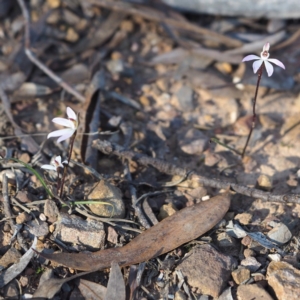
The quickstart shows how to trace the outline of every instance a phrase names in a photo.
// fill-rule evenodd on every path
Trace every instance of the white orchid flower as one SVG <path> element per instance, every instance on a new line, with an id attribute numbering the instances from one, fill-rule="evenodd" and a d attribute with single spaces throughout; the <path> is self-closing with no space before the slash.
<path id="1" fill-rule="evenodd" d="M 271 44 L 267 43 L 263 46 L 263 50 L 261 53 L 261 57 L 260 57 L 256 55 L 249 55 L 243 58 L 242 62 L 254 60 L 256 60 L 253 64 L 253 70 L 255 74 L 264 62 L 269 78 L 273 73 L 274 69 L 271 63 L 273 63 L 282 68 L 285 69 L 285 68 L 284 64 L 280 61 L 276 59 L 269 58 L 269 51 L 270 45 Z"/>
<path id="2" fill-rule="evenodd" d="M 43 165 L 41 167 L 42 169 L 51 170 L 57 171 L 57 170 L 59 167 L 64 168 L 64 165 L 62 164 L 66 164 L 68 163 L 67 160 L 66 160 L 62 162 L 61 161 L 61 156 L 57 156 L 52 163 L 53 164 L 47 165 L 49 164 Z"/>
<path id="3" fill-rule="evenodd" d="M 52 122 L 67 127 L 67 128 L 54 131 L 48 134 L 47 138 L 54 137 L 59 137 L 57 141 L 58 143 L 63 141 L 71 137 L 75 132 L 77 130 L 78 124 L 77 116 L 75 112 L 69 107 L 67 107 L 67 111 L 68 119 L 58 117 L 53 119 Z"/>

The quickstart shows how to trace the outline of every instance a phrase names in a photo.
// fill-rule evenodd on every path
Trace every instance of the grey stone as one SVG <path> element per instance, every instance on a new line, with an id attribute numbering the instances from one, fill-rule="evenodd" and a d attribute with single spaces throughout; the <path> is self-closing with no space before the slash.
<path id="1" fill-rule="evenodd" d="M 286 225 L 282 223 L 278 223 L 274 228 L 269 231 L 267 235 L 270 240 L 274 243 L 280 246 L 288 242 L 292 238 L 292 234 L 289 229 Z"/>
<path id="2" fill-rule="evenodd" d="M 249 257 L 245 258 L 245 259 L 241 261 L 241 265 L 247 267 L 251 272 L 255 272 L 260 268 L 261 264 L 257 261 L 255 257 Z"/>
<path id="3" fill-rule="evenodd" d="M 70 243 L 73 245 L 79 245 L 84 247 L 89 250 L 98 250 L 104 246 L 105 238 L 105 233 L 103 223 L 92 219 L 84 220 L 77 216 L 65 214 L 61 214 L 60 218 L 56 224 L 56 228 L 54 232 L 54 236 L 58 239 L 65 243 Z"/>
<path id="4" fill-rule="evenodd" d="M 56 222 L 59 215 L 59 211 L 57 206 L 55 202 L 52 200 L 48 200 L 45 202 L 44 209 L 44 213 L 47 218 L 48 222 L 51 223 L 52 223 Z"/>
<path id="5" fill-rule="evenodd" d="M 190 129 L 183 128 L 178 134 L 178 145 L 183 152 L 192 155 L 198 155 L 202 153 L 206 149 L 208 145 L 209 139 L 207 136 L 200 131 L 194 128 L 190 128 Z"/>
<path id="6" fill-rule="evenodd" d="M 189 111 L 194 109 L 193 100 L 193 91 L 191 87 L 187 85 L 183 85 L 175 94 L 178 100 L 180 107 L 183 111 Z"/>
<path id="7" fill-rule="evenodd" d="M 230 279 L 231 274 L 231 270 L 236 267 L 236 261 L 232 257 L 224 255 L 216 250 L 211 246 L 209 244 L 205 244 L 195 248 L 191 251 L 190 255 L 184 259 L 182 261 L 177 267 L 177 270 L 181 270 L 184 277 L 187 278 L 187 283 L 192 287 L 198 288 L 200 293 L 209 295 L 213 297 L 218 297 L 221 293 Z"/>
<path id="8" fill-rule="evenodd" d="M 122 194 L 121 190 L 117 187 L 104 180 L 100 180 L 97 184 L 94 185 L 92 192 L 88 195 L 88 200 L 95 200 L 95 204 L 89 204 L 91 211 L 97 215 L 101 216 L 110 217 L 123 218 L 125 214 L 125 205 L 122 198 Z M 98 201 L 103 203 L 97 203 Z"/>
<path id="9" fill-rule="evenodd" d="M 249 269 L 244 267 L 240 267 L 232 272 L 231 274 L 236 284 L 238 284 L 238 285 L 246 281 L 250 278 L 250 271 Z"/>
<path id="10" fill-rule="evenodd" d="M 278 262 L 272 261 L 269 265 L 267 271 L 267 279 L 268 283 L 273 289 L 277 299 L 283 300 L 300 299 L 300 271 L 289 264 L 284 262 Z"/>
<path id="11" fill-rule="evenodd" d="M 240 285 L 237 290 L 237 299 L 240 300 L 251 300 L 255 299 L 264 300 L 273 300 L 273 299 L 267 291 L 258 284 L 251 284 L 247 285 Z"/>
<path id="12" fill-rule="evenodd" d="M 28 222 L 27 221 L 26 227 L 30 233 L 37 237 L 46 236 L 49 232 L 48 224 L 47 223 L 42 221 L 38 219 L 34 219 L 36 220 L 32 220 Z"/>

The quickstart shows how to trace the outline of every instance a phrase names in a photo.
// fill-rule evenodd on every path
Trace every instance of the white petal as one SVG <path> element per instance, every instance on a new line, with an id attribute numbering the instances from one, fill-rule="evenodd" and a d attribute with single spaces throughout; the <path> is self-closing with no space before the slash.
<path id="1" fill-rule="evenodd" d="M 252 60 L 256 59 L 260 59 L 260 57 L 256 55 L 249 55 L 245 57 L 244 57 L 242 61 L 243 62 Z"/>
<path id="2" fill-rule="evenodd" d="M 73 122 L 69 120 L 64 118 L 61 118 L 57 117 L 59 118 L 55 118 L 51 121 L 57 124 L 71 128 L 74 128 L 74 124 Z"/>
<path id="3" fill-rule="evenodd" d="M 69 107 L 67 107 L 67 114 L 69 119 L 77 120 L 77 116 L 75 112 Z"/>
<path id="4" fill-rule="evenodd" d="M 269 52 L 270 46 L 269 42 L 268 44 L 267 42 L 263 47 L 263 51 Z"/>
<path id="5" fill-rule="evenodd" d="M 284 64 L 280 61 L 276 59 L 268 59 L 268 61 L 269 61 L 284 69 L 285 69 L 285 68 Z"/>
<path id="6" fill-rule="evenodd" d="M 253 63 L 253 70 L 255 74 L 261 66 L 263 62 L 263 60 L 261 59 L 258 60 Z"/>
<path id="7" fill-rule="evenodd" d="M 72 129 L 68 128 L 64 129 L 62 129 L 54 131 L 48 134 L 47 138 L 54 137 L 62 136 L 63 135 L 67 132 L 72 131 Z"/>
<path id="8" fill-rule="evenodd" d="M 267 61 L 263 62 L 265 63 L 265 65 L 269 78 L 273 73 L 274 69 L 272 65 L 272 64 Z"/>
<path id="9" fill-rule="evenodd" d="M 68 161 L 66 160 L 65 160 L 61 163 L 64 164 L 68 165 Z"/>
<path id="10" fill-rule="evenodd" d="M 57 168 L 52 165 L 42 165 L 41 167 L 42 169 L 53 170 L 57 170 L 55 169 Z"/>
<path id="11" fill-rule="evenodd" d="M 61 165 L 61 156 L 59 155 L 55 157 L 55 161 L 60 165 Z"/>
<path id="12" fill-rule="evenodd" d="M 59 144 L 62 140 L 63 141 L 69 138 L 74 134 L 75 130 L 67 129 L 69 131 L 64 132 L 66 133 L 60 137 L 57 141 Z"/>

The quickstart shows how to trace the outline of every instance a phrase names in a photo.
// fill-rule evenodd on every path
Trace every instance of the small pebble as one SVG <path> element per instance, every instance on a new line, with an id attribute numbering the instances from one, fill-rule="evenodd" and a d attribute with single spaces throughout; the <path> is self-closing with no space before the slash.
<path id="1" fill-rule="evenodd" d="M 278 223 L 274 228 L 269 231 L 267 235 L 270 240 L 280 246 L 288 242 L 292 238 L 292 234 L 289 229 L 285 224 L 281 223 Z"/>
<path id="2" fill-rule="evenodd" d="M 260 189 L 268 191 L 271 190 L 273 182 L 272 183 L 272 178 L 270 176 L 264 175 L 263 174 L 259 176 L 257 180 L 257 183 Z"/>

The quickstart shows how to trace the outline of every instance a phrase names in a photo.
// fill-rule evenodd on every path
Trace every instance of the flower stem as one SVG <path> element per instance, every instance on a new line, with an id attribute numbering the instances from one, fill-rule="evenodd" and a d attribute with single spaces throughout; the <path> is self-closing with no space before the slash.
<path id="1" fill-rule="evenodd" d="M 58 166 L 56 170 L 57 172 L 57 194 L 60 189 L 61 183 L 60 173 L 60 169 Z"/>
<path id="2" fill-rule="evenodd" d="M 71 157 L 73 149 L 73 147 L 77 131 L 75 131 L 70 140 L 70 144 L 68 156 L 68 163 L 64 165 L 64 168 L 60 184 L 60 196 L 58 197 L 62 198 L 63 191 L 65 178 L 67 173 L 67 171 Z"/>
<path id="3" fill-rule="evenodd" d="M 263 68 L 264 64 L 262 64 L 258 71 L 258 77 L 256 86 L 255 95 L 253 101 L 253 111 L 252 124 L 247 140 L 241 155 L 242 159 L 244 157 L 248 144 L 252 134 L 254 127 L 255 129 L 256 113 L 255 108 L 258 91 L 258 89 L 260 84 L 261 76 L 262 78 Z"/>

